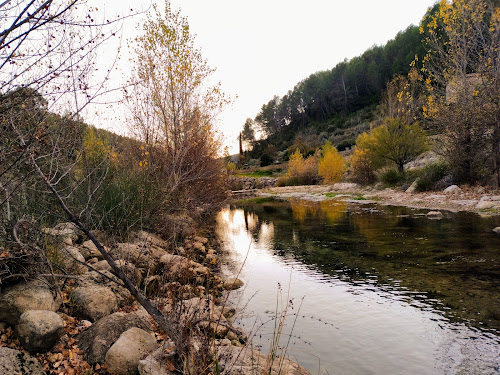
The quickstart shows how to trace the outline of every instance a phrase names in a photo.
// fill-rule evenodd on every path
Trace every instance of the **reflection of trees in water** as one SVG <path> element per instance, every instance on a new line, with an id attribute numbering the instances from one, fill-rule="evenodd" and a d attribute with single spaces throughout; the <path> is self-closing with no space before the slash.
<path id="1" fill-rule="evenodd" d="M 319 202 L 295 199 L 291 199 L 290 202 L 293 218 L 301 223 L 305 221 L 307 217 L 318 218 L 326 218 L 331 225 L 333 225 L 340 220 L 347 210 L 347 203 L 344 201 L 326 200 Z"/>
<path id="2" fill-rule="evenodd" d="M 281 255 L 292 254 L 300 262 L 311 265 L 322 273 L 337 276 L 349 282 L 373 281 L 375 275 L 378 285 L 398 285 L 423 294 L 438 301 L 447 308 L 446 314 L 453 319 L 472 321 L 476 327 L 500 329 L 500 301 L 497 294 L 500 286 L 500 238 L 495 237 L 490 229 L 500 225 L 499 218 L 492 218 L 485 221 L 474 215 L 465 213 L 454 214 L 439 221 L 432 221 L 412 209 L 379 207 L 353 206 L 348 214 L 346 203 L 333 200 L 320 202 L 275 202 L 263 205 L 244 205 L 247 227 L 256 242 L 265 238 L 271 249 Z M 272 232 L 261 228 L 266 225 L 272 226 Z"/>

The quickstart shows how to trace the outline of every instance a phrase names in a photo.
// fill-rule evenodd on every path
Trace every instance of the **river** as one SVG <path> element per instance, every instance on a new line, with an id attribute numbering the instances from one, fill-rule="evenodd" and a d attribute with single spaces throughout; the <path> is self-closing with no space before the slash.
<path id="1" fill-rule="evenodd" d="M 248 332 L 254 346 L 268 352 L 273 335 L 281 331 L 279 352 L 285 352 L 314 374 L 500 374 L 500 237 L 491 230 L 500 224 L 498 217 L 483 218 L 471 213 L 447 213 L 439 220 L 431 220 L 424 211 L 400 207 L 391 207 L 329 199 L 321 201 L 296 200 L 289 202 L 275 201 L 234 205 L 221 211 L 218 216 L 218 233 L 228 254 L 225 272 L 239 277 L 246 284 L 242 289 L 231 293 L 230 300 L 239 310 L 235 321 Z M 281 330 L 282 316 L 286 316 Z"/>

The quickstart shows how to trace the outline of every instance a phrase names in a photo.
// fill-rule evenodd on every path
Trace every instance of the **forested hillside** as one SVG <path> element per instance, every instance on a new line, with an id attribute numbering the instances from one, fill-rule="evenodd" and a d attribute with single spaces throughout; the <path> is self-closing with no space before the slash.
<path id="1" fill-rule="evenodd" d="M 350 60 L 345 60 L 330 70 L 314 73 L 299 83 L 283 97 L 276 96 L 263 106 L 252 122 L 252 126 L 265 134 L 265 139 L 255 142 L 243 133 L 243 140 L 253 144 L 253 149 L 249 154 L 249 158 L 260 159 L 263 155 L 270 156 L 275 162 L 278 157 L 277 151 L 299 148 L 303 151 L 311 150 L 322 144 L 328 139 L 340 150 L 353 145 L 357 134 L 367 129 L 368 122 L 372 120 L 377 106 L 381 101 L 382 93 L 391 79 L 398 75 L 407 75 L 410 69 L 410 65 L 416 56 L 421 58 L 425 53 L 425 46 L 418 27 L 413 25 L 398 34 L 384 46 L 374 46 L 361 55 Z M 282 154 L 286 159 L 289 153 Z"/>

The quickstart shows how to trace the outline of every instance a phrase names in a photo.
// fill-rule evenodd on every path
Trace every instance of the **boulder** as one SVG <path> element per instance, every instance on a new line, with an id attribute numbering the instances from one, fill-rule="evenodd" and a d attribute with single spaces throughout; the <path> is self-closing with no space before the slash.
<path id="1" fill-rule="evenodd" d="M 111 289 L 105 286 L 97 285 L 88 285 L 75 288 L 73 296 L 77 311 L 87 318 L 92 321 L 96 321 L 114 312 L 118 309 L 117 298 Z"/>
<path id="2" fill-rule="evenodd" d="M 232 279 L 225 280 L 223 286 L 224 289 L 227 290 L 235 290 L 240 288 L 245 284 L 240 279 L 236 278 L 230 278 Z"/>
<path id="3" fill-rule="evenodd" d="M 83 353 L 84 358 L 89 364 L 104 363 L 106 354 L 109 349 L 122 333 L 133 327 L 138 327 L 144 330 L 150 330 L 150 324 L 144 321 L 142 317 L 134 312 L 130 313 L 117 312 L 101 319 L 95 323 L 88 329 L 79 335 L 79 346 Z"/>
<path id="4" fill-rule="evenodd" d="M 219 346 L 217 352 L 219 364 L 221 370 L 221 374 L 226 375 L 232 374 L 249 375 L 255 374 L 286 375 L 310 375 L 308 371 L 295 362 L 287 358 L 275 358 L 271 365 L 268 364 L 268 356 L 257 350 L 247 347 L 241 347 L 233 345 Z"/>
<path id="5" fill-rule="evenodd" d="M 97 284 L 108 287 L 114 294 L 117 300 L 118 306 L 121 307 L 128 305 L 134 300 L 130 292 L 124 287 L 122 282 L 114 275 L 109 271 L 104 270 L 99 273 L 94 271 L 88 272 L 82 275 L 80 282 L 81 286 L 93 286 Z"/>
<path id="6" fill-rule="evenodd" d="M 5 347 L 0 347 L 0 375 L 15 375 L 19 374 L 42 375 L 46 375 L 42 367 L 38 361 L 34 358 L 27 354 L 17 350 L 12 349 Z"/>
<path id="7" fill-rule="evenodd" d="M 108 371 L 113 375 L 132 375 L 137 374 L 139 362 L 141 358 L 157 349 L 157 344 L 156 340 L 152 334 L 135 327 L 133 327 L 122 333 L 116 342 L 111 347 L 106 354 L 105 359 Z"/>
<path id="8" fill-rule="evenodd" d="M 455 185 L 450 185 L 452 186 L 449 186 L 445 189 L 443 191 L 444 193 L 449 194 L 457 194 L 461 192 L 462 190 L 459 186 Z"/>
<path id="9" fill-rule="evenodd" d="M 18 284 L 7 288 L 0 294 L 0 321 L 4 321 L 13 326 L 17 324 L 19 318 L 25 311 L 32 310 L 42 310 L 57 311 L 61 303 L 61 298 L 54 298 L 53 294 L 47 285 L 38 281 L 32 281 L 25 284 Z"/>
<path id="10" fill-rule="evenodd" d="M 83 255 L 79 252 L 78 248 L 72 246 L 66 245 L 59 252 L 62 260 L 62 264 L 67 271 L 71 273 L 83 273 L 88 269 L 81 263 L 85 263 L 85 259 Z"/>
<path id="11" fill-rule="evenodd" d="M 39 310 L 28 310 L 22 314 L 15 328 L 16 335 L 24 348 L 31 352 L 45 352 L 51 349 L 64 332 L 64 323 L 61 317 L 53 311 Z"/>

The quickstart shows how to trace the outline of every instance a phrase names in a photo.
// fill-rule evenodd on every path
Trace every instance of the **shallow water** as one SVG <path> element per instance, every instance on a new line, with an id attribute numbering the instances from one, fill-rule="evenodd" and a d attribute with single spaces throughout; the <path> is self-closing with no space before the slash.
<path id="1" fill-rule="evenodd" d="M 246 283 L 243 289 L 232 293 L 230 298 L 240 309 L 237 322 L 253 333 L 253 345 L 268 351 L 280 314 L 285 309 L 287 317 L 279 345 L 313 374 L 500 374 L 500 237 L 491 232 L 493 228 L 500 225 L 499 218 L 483 218 L 470 213 L 446 214 L 442 220 L 431 220 L 425 216 L 425 211 L 345 202 L 334 199 L 320 202 L 300 201 L 251 204 L 225 209 L 218 215 L 218 231 L 233 261 L 226 271 L 238 275 Z"/>

